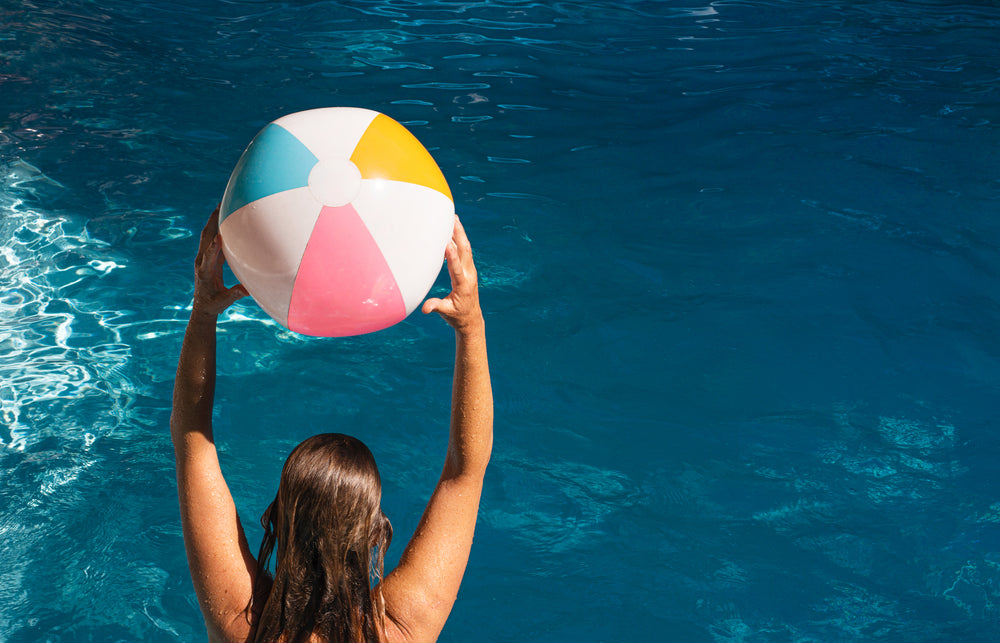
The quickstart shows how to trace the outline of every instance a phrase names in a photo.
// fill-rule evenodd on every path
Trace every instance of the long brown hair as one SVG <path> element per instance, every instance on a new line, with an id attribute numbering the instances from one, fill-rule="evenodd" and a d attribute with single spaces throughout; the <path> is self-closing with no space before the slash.
<path id="1" fill-rule="evenodd" d="M 381 480 L 371 451 L 358 439 L 345 435 L 332 433 L 313 436 L 296 447 L 285 461 L 276 497 L 260 519 L 265 531 L 258 558 L 254 591 L 248 615 L 255 614 L 254 639 L 256 643 L 297 643 L 307 641 L 314 632 L 330 643 L 378 643 L 384 626 L 384 611 L 372 592 L 383 573 L 384 553 L 392 538 L 392 527 L 380 508 Z M 273 577 L 268 570 L 272 554 L 276 554 Z"/>

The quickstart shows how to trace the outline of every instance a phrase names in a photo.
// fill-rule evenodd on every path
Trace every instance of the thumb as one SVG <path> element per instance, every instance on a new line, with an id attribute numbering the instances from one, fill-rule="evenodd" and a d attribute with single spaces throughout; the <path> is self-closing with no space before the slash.
<path id="1" fill-rule="evenodd" d="M 426 300 L 422 306 L 422 313 L 427 314 L 431 313 L 435 311 L 441 306 L 442 300 L 438 298 L 431 298 Z"/>
<path id="2" fill-rule="evenodd" d="M 250 294 L 242 284 L 238 284 L 224 291 L 221 297 L 221 301 L 224 309 L 236 301 Z"/>

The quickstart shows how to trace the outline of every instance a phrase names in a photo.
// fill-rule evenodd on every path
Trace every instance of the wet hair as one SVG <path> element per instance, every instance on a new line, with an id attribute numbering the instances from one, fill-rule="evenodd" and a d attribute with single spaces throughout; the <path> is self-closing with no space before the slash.
<path id="1" fill-rule="evenodd" d="M 265 532 L 258 558 L 256 579 L 248 615 L 255 614 L 253 642 L 262 643 L 295 643 L 307 641 L 313 633 L 330 643 L 374 643 L 380 640 L 385 618 L 384 609 L 372 590 L 383 575 L 384 553 L 392 538 L 392 527 L 380 507 L 381 482 L 372 452 L 357 438 L 334 433 L 313 436 L 296 447 L 285 461 L 276 497 L 260 519 Z M 273 575 L 268 572 L 272 553 L 275 559 Z"/>

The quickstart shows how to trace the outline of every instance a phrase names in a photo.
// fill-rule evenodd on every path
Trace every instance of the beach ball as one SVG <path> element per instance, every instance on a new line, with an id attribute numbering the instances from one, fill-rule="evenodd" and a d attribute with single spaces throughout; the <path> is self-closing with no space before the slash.
<path id="1" fill-rule="evenodd" d="M 306 335 L 336 337 L 375 332 L 399 322 L 420 305 L 441 270 L 445 249 L 453 232 L 455 209 L 450 189 L 432 156 L 406 128 L 386 115 L 362 108 L 332 107 L 293 113 L 271 122 L 257 134 L 238 161 L 226 187 L 220 210 L 220 230 L 225 258 L 237 278 L 265 312 L 286 328 Z"/>

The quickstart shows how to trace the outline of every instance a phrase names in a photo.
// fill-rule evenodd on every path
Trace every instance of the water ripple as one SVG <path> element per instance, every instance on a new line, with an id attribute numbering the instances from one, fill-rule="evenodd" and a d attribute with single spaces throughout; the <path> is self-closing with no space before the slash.
<path id="1" fill-rule="evenodd" d="M 93 291 L 102 277 L 125 266 L 110 255 L 106 244 L 91 238 L 80 222 L 33 209 L 7 191 L 0 204 L 4 213 L 0 234 L 7 241 L 0 258 L 0 370 L 4 374 L 0 389 L 1 445 L 21 452 L 49 436 L 58 435 L 61 439 L 92 443 L 93 436 L 109 434 L 123 423 L 135 388 L 124 372 L 132 353 L 113 321 L 119 313 L 100 309 Z M 15 160 L 5 170 L 9 185 L 23 191 L 53 184 L 36 168 Z"/>

